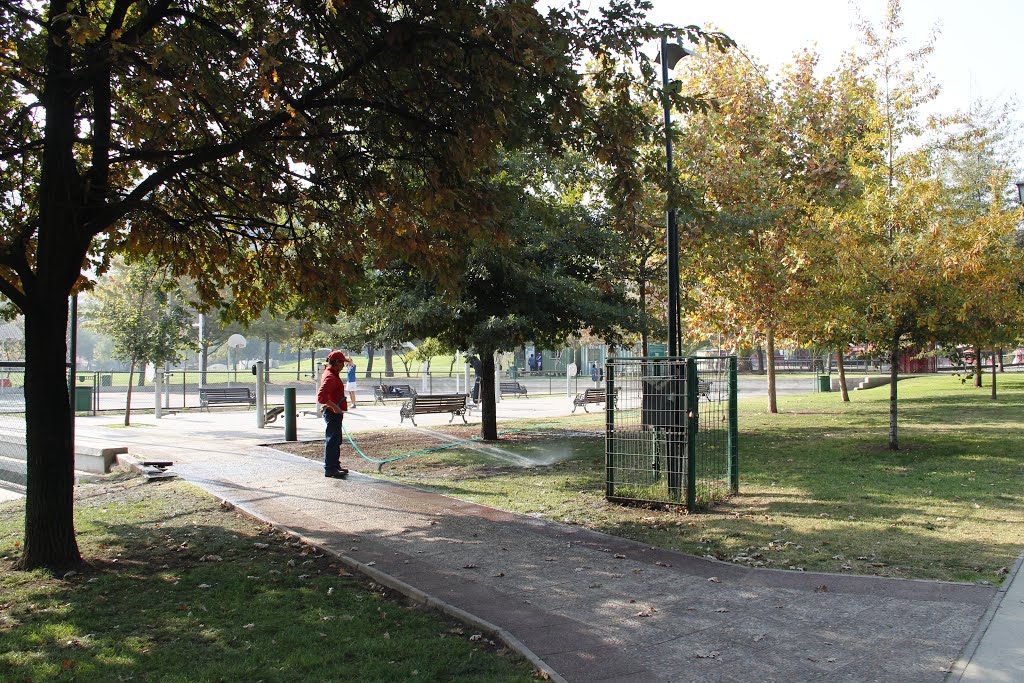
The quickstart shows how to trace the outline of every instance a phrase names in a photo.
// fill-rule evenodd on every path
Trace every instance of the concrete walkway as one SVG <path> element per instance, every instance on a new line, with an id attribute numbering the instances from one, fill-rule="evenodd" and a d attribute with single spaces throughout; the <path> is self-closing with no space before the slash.
<path id="1" fill-rule="evenodd" d="M 572 526 L 504 512 L 356 474 L 343 481 L 324 479 L 321 464 L 260 445 L 281 440 L 281 426 L 256 430 L 253 412 L 244 413 L 182 414 L 156 421 L 149 415 L 138 419 L 152 426 L 110 430 L 117 417 L 78 418 L 78 433 L 127 445 L 132 455 L 173 459 L 176 473 L 258 517 L 292 531 L 337 554 L 351 566 L 422 601 L 464 617 L 497 634 L 561 681 L 729 681 L 942 682 L 952 670 L 953 681 L 1021 681 L 1024 586 L 1011 575 L 1004 591 L 973 585 L 753 569 L 662 550 Z M 568 399 L 503 400 L 498 416 L 553 417 L 569 413 Z M 345 418 L 352 433 L 398 422 L 397 405 L 384 408 L 360 407 Z M 322 422 L 312 417 L 299 420 L 299 439 L 322 438 Z M 448 423 L 445 417 L 423 416 L 421 427 Z"/>

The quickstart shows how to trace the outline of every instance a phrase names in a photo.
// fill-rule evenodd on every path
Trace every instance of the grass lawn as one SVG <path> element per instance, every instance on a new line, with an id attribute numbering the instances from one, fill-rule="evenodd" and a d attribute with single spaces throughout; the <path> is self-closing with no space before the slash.
<path id="1" fill-rule="evenodd" d="M 1000 581 L 1024 546 L 1024 438 L 1024 375 L 1008 374 L 999 376 L 999 400 L 991 401 L 988 386 L 978 390 L 946 375 L 900 381 L 900 452 L 887 451 L 889 387 L 851 393 L 851 402 L 843 405 L 839 392 L 780 397 L 780 415 L 766 414 L 764 398 L 740 401 L 741 494 L 706 512 L 695 514 L 617 506 L 603 500 L 603 419 L 600 415 L 566 418 L 558 426 L 506 433 L 497 447 L 542 465 L 518 468 L 470 449 L 455 448 L 398 461 L 385 467 L 384 476 L 469 500 L 585 526 L 662 547 L 754 566 L 958 581 Z M 422 448 L 405 431 L 394 434 L 358 434 L 355 441 L 371 456 L 381 458 Z M 377 467 L 359 459 L 346 447 L 347 465 L 374 474 Z M 319 444 L 296 447 L 319 459 Z M 478 428 L 452 430 L 453 435 L 471 436 Z"/>
<path id="2" fill-rule="evenodd" d="M 219 505 L 196 488 L 181 482 L 146 484 L 137 478 L 80 487 L 76 515 L 79 543 L 88 565 L 79 572 L 56 578 L 45 572 L 14 571 L 23 525 L 23 503 L 0 504 L 0 681 L 297 681 L 530 681 L 534 674 L 531 665 L 460 624 L 408 604 L 375 584 L 358 581 L 328 556 Z"/>

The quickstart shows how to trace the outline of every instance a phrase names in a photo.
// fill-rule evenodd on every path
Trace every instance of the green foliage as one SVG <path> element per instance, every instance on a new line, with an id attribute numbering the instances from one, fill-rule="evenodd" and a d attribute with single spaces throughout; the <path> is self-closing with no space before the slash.
<path id="1" fill-rule="evenodd" d="M 574 68 L 577 57 L 588 51 L 600 57 L 635 50 L 659 30 L 642 19 L 647 2 L 624 0 L 591 15 L 576 4 L 542 15 L 531 2 L 475 0 L 410 0 L 398 8 L 384 0 L 339 3 L 233 0 L 213 3 L 14 0 L 0 5 L 0 292 L 25 315 L 29 370 L 26 388 L 29 477 L 26 565 L 65 565 L 76 561 L 69 486 L 72 459 L 69 396 L 53 404 L 54 378 L 37 369 L 62 367 L 68 295 L 89 285 L 82 272 L 105 273 L 117 253 L 149 257 L 194 280 L 200 300 L 213 303 L 229 294 L 239 318 L 251 318 L 281 298 L 331 313 L 348 302 L 349 284 L 362 276 L 369 245 L 384 264 L 400 254 L 412 267 L 450 281 L 470 244 L 504 232 L 491 217 L 490 187 L 477 180 L 500 146 L 557 148 L 587 128 L 581 75 Z M 42 500 L 44 489 L 61 498 L 59 508 Z M 53 542 L 27 542 L 45 530 Z"/>
<path id="2" fill-rule="evenodd" d="M 112 339 L 114 347 L 114 357 L 135 367 L 151 364 L 159 366 L 180 361 L 183 351 L 195 349 L 192 329 L 193 313 L 165 286 L 169 284 L 166 271 L 147 259 L 132 264 L 116 263 L 109 275 L 97 286 L 91 299 L 82 307 L 81 314 L 83 325 Z"/>
<path id="3" fill-rule="evenodd" d="M 511 156 L 494 172 L 491 191 L 500 212 L 493 220 L 502 224 L 505 237 L 486 244 L 471 244 L 458 280 L 449 288 L 446 279 L 431 276 L 399 262 L 374 274 L 372 295 L 377 304 L 378 322 L 386 337 L 401 339 L 433 337 L 449 348 L 509 351 L 529 342 L 552 349 L 581 329 L 588 328 L 609 341 L 617 340 L 621 327 L 635 328 L 636 312 L 604 264 L 615 242 L 601 216 L 582 204 L 565 200 L 556 176 L 539 171 L 546 166 L 542 156 Z"/>

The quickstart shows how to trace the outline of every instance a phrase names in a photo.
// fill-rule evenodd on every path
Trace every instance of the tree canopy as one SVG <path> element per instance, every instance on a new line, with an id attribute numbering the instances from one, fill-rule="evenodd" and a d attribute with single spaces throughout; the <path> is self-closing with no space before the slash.
<path id="1" fill-rule="evenodd" d="M 479 168 L 492 160 L 499 144 L 511 148 L 537 144 L 554 147 L 588 123 L 576 59 L 634 51 L 660 29 L 645 22 L 643 0 L 624 0 L 590 15 L 575 4 L 541 13 L 531 0 L 433 0 L 332 2 L 139 0 L 16 0 L 0 3 L 0 293 L 25 315 L 28 484 L 24 565 L 71 565 L 79 560 L 71 518 L 73 469 L 71 421 L 52 417 L 69 411 L 69 396 L 54 403 L 51 387 L 62 384 L 69 293 L 87 284 L 82 272 L 104 273 L 116 252 L 150 256 L 193 278 L 202 299 L 213 300 L 229 289 L 237 312 L 254 316 L 283 291 L 322 309 L 346 303 L 349 284 L 363 273 L 367 244 L 378 245 L 383 264 L 397 254 L 418 268 L 444 276 L 472 243 L 494 231 L 487 185 L 477 182 Z"/>
<path id="2" fill-rule="evenodd" d="M 504 238 L 471 245 L 464 269 L 450 288 L 443 278 L 422 273 L 406 263 L 397 262 L 375 274 L 371 286 L 382 329 L 392 338 L 435 338 L 449 348 L 475 350 L 482 360 L 482 437 L 496 439 L 493 383 L 494 377 L 493 354 L 531 343 L 551 349 L 582 329 L 589 329 L 607 340 L 617 340 L 623 328 L 637 329 L 639 312 L 606 264 L 617 240 L 600 212 L 564 191 L 555 168 L 540 156 L 529 154 L 508 155 L 489 177 L 494 204 L 500 208 L 493 219 L 502 223 Z"/>

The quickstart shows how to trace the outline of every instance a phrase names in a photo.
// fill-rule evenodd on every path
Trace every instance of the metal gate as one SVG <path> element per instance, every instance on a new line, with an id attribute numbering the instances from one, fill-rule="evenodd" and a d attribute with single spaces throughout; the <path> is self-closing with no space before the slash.
<path id="1" fill-rule="evenodd" d="M 736 388 L 737 357 L 659 357 L 655 358 L 611 358 L 606 365 L 608 400 L 606 404 L 606 499 L 615 502 L 685 506 L 689 510 L 705 507 L 738 491 L 738 442 Z"/>

